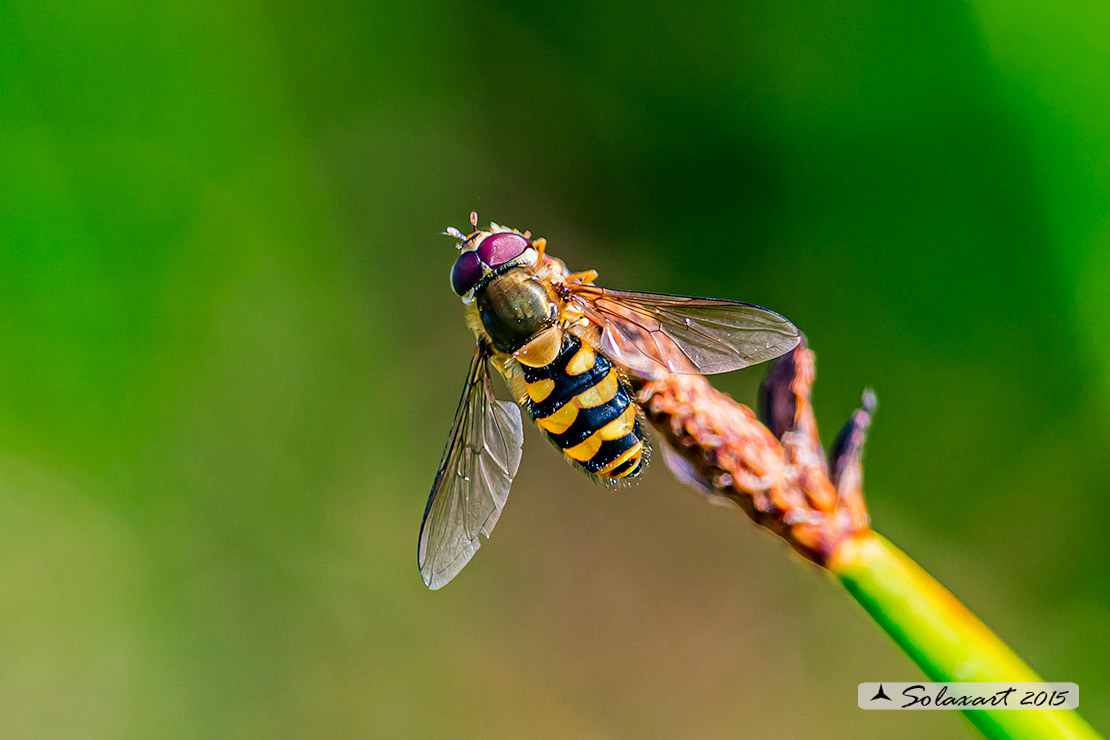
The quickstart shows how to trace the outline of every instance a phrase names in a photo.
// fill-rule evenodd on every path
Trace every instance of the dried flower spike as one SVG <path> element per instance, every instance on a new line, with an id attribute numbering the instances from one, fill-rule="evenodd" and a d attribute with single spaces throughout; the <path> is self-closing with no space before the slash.
<path id="1" fill-rule="evenodd" d="M 778 534 L 806 558 L 823 565 L 844 540 L 868 530 L 868 519 L 860 486 L 863 437 L 874 405 L 856 413 L 846 428 L 848 442 L 837 448 L 833 468 L 839 475 L 831 480 L 809 398 L 814 376 L 814 354 L 802 343 L 798 348 L 774 361 L 760 392 L 768 425 L 764 426 L 750 409 L 715 390 L 703 376 L 671 374 L 641 384 L 638 398 L 650 421 L 672 449 L 663 456 L 681 479 L 737 504 L 752 520 Z"/>

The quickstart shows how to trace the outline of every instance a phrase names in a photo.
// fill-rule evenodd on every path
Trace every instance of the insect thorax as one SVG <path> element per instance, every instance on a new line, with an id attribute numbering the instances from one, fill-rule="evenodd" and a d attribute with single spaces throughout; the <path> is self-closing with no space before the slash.
<path id="1" fill-rule="evenodd" d="M 537 278 L 530 269 L 515 268 L 496 276 L 476 291 L 474 303 L 483 332 L 496 350 L 508 354 L 517 352 L 539 334 L 555 325 L 559 317 L 560 300 L 549 283 Z"/>

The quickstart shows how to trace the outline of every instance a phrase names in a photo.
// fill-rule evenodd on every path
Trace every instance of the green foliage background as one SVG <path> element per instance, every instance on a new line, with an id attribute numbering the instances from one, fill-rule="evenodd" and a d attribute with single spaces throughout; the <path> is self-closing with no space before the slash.
<path id="1" fill-rule="evenodd" d="M 521 472 L 496 536 L 446 591 L 427 593 L 415 569 L 416 533 L 473 342 L 446 278 L 455 253 L 442 228 L 465 223 L 468 211 L 548 237 L 551 251 L 613 286 L 739 298 L 774 307 L 800 324 L 818 353 L 817 411 L 829 438 L 870 383 L 882 402 L 868 455 L 866 487 L 876 525 L 964 599 L 1049 680 L 1079 682 L 1084 713 L 1096 727 L 1110 728 L 1110 589 L 1107 496 L 1110 485 L 1110 13 L 1101 2 L 818 3 L 778 0 L 696 6 L 616 0 L 535 5 L 503 1 L 163 3 L 13 0 L 0 5 L 0 736 L 7 738 L 510 738 L 959 737 L 969 731 L 954 713 L 861 713 L 853 706 L 857 682 L 920 676 L 834 583 L 731 512 L 705 505 L 656 463 L 639 486 L 614 493 L 590 486 L 530 429 Z M 721 387 L 750 401 L 759 370 L 720 378 Z"/>

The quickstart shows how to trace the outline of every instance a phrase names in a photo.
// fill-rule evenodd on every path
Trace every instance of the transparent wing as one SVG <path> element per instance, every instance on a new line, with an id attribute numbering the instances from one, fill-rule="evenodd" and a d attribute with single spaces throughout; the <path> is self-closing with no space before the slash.
<path id="1" fill-rule="evenodd" d="M 616 290 L 568 282 L 571 296 L 600 331 L 599 348 L 612 359 L 641 375 L 652 377 L 662 370 L 682 374 L 713 374 L 731 371 L 772 359 L 793 349 L 799 343 L 799 332 L 791 322 L 775 312 L 753 305 L 734 301 Z"/>
<path id="2" fill-rule="evenodd" d="M 440 589 L 464 567 L 480 546 L 479 533 L 489 537 L 501 513 L 520 462 L 523 439 L 521 411 L 514 403 L 497 401 L 492 394 L 486 351 L 479 345 L 474 357 L 439 469 L 424 514 L 418 546 L 418 566 L 424 582 L 432 589 Z"/>

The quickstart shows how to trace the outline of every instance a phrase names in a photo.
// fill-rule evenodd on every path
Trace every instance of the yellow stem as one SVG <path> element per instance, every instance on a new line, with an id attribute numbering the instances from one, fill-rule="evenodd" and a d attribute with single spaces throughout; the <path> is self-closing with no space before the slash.
<path id="1" fill-rule="evenodd" d="M 844 542 L 828 560 L 827 567 L 891 637 L 918 665 L 933 682 L 1038 682 L 1043 680 L 954 596 L 905 554 L 875 532 L 869 530 Z M 988 738 L 1099 740 L 1100 736 L 1074 710 L 969 710 L 964 714 Z"/>

